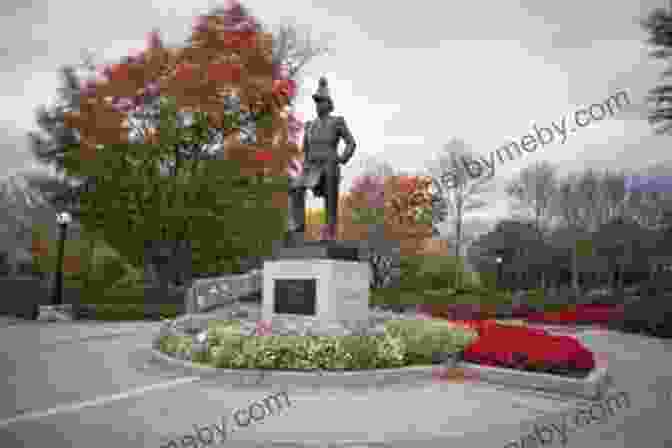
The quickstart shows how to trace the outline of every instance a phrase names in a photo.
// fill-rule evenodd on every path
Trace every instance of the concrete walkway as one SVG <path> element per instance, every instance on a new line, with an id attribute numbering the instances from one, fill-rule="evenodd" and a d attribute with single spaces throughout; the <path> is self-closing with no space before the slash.
<path id="1" fill-rule="evenodd" d="M 0 329 L 0 338 L 7 347 L 5 376 L 15 385 L 6 391 L 8 407 L 14 392 L 14 409 L 7 409 L 3 417 L 7 420 L 0 429 L 0 445 L 65 448 L 162 447 L 172 439 L 194 434 L 193 425 L 213 427 L 227 417 L 234 432 L 211 447 L 306 446 L 336 446 L 437 447 L 489 447 L 527 448 L 541 446 L 530 442 L 520 443 L 537 424 L 558 425 L 573 418 L 576 408 L 590 404 L 573 398 L 480 383 L 455 383 L 433 380 L 380 387 L 330 387 L 234 385 L 215 375 L 193 376 L 150 361 L 150 334 L 159 327 L 157 323 L 132 322 L 128 323 L 27 323 Z M 672 410 L 668 392 L 672 390 L 672 342 L 605 331 L 587 331 L 577 336 L 610 364 L 615 390 L 628 392 L 631 406 L 584 428 L 569 427 L 566 447 L 631 448 L 646 440 L 646 447 L 663 448 L 672 438 L 672 427 L 667 421 Z M 286 390 L 292 406 L 247 427 L 233 427 L 232 413 L 281 390 Z M 548 446 L 563 446 L 559 432 Z M 347 445 L 347 441 L 369 441 L 371 445 Z"/>
<path id="2" fill-rule="evenodd" d="M 226 446 L 250 446 L 263 441 L 322 444 L 349 441 L 385 442 L 389 446 L 440 446 L 503 446 L 511 440 L 518 440 L 537 421 L 554 422 L 560 426 L 564 414 L 574 415 L 576 409 L 591 403 L 573 398 L 476 382 L 459 384 L 433 381 L 376 388 L 336 387 L 308 388 L 297 385 L 285 388 L 293 405 L 281 415 L 270 417 L 255 425 L 237 430 L 226 442 Z M 579 333 L 578 337 L 604 360 L 608 360 L 614 379 L 613 393 L 626 391 L 632 399 L 631 407 L 613 415 L 606 422 L 574 431 L 567 446 L 629 447 L 625 440 L 633 440 L 636 434 L 646 434 L 653 439 L 649 445 L 663 447 L 662 441 L 672 437 L 672 432 L 662 417 L 672 410 L 671 403 L 660 399 L 665 390 L 672 390 L 672 360 L 669 343 L 635 336 L 597 330 Z M 268 395 L 279 389 L 248 386 L 244 393 L 216 379 L 209 379 L 197 384 L 204 393 L 202 407 L 208 408 L 224 401 L 244 409 L 254 400 Z M 213 410 L 209 420 L 204 416 L 196 421 L 204 425 L 215 422 L 224 415 Z M 179 419 L 176 415 L 170 426 L 176 430 L 172 437 L 178 437 Z M 650 367 L 643 373 L 635 359 L 640 359 Z M 188 434 L 186 426 L 181 435 Z"/>

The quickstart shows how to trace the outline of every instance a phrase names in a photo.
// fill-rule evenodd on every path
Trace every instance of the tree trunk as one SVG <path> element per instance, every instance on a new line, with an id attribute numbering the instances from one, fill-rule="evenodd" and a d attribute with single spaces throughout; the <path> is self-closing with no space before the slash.
<path id="1" fill-rule="evenodd" d="M 171 283 L 178 287 L 183 284 L 182 276 L 179 269 L 174 268 L 175 265 L 182 266 L 182 251 L 180 245 L 179 239 L 176 239 L 175 243 L 173 247 L 173 257 L 170 261 L 171 267 L 170 271 L 171 275 Z"/>
<path id="2" fill-rule="evenodd" d="M 539 251 L 543 244 L 543 236 L 540 229 L 539 222 L 539 212 L 538 214 L 537 212 L 535 225 L 537 233 L 539 245 L 539 249 L 538 249 Z M 540 271 L 540 286 L 541 288 L 545 293 L 546 289 L 546 281 L 545 270 L 543 267 Z"/>
<path id="3" fill-rule="evenodd" d="M 580 289 L 578 275 L 578 257 L 576 245 L 572 250 L 572 287 L 576 294 L 580 294 Z"/>
<path id="4" fill-rule="evenodd" d="M 456 233 L 456 242 L 455 246 L 456 250 L 456 261 L 454 276 L 454 284 L 456 289 L 461 287 L 460 282 L 460 276 L 458 272 L 457 265 L 461 255 L 461 249 L 462 227 L 462 213 L 461 209 L 457 212 Z"/>
<path id="5" fill-rule="evenodd" d="M 608 288 L 611 290 L 613 290 L 614 286 L 615 276 L 615 269 L 613 269 L 613 266 L 610 266 L 608 272 Z M 610 265 L 612 264 L 610 263 L 609 263 Z"/>
<path id="6" fill-rule="evenodd" d="M 624 288 L 624 265 L 621 261 L 621 263 L 619 263 L 619 268 L 618 272 L 619 276 L 618 281 L 618 288 L 619 292 L 623 292 Z"/>
<path id="7" fill-rule="evenodd" d="M 144 281 L 149 286 L 156 286 L 160 284 L 162 280 L 161 269 L 160 263 L 157 263 L 156 257 L 157 245 L 157 241 L 153 241 L 145 248 L 144 265 Z"/>

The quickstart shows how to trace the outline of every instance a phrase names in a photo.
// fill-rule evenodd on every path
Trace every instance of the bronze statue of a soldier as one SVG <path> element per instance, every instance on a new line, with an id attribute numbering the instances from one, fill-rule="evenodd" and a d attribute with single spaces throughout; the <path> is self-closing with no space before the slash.
<path id="1" fill-rule="evenodd" d="M 353 156 L 356 146 L 355 141 L 349 130 L 343 117 L 330 115 L 334 108 L 333 100 L 330 96 L 326 78 L 322 77 L 319 81 L 319 86 L 313 97 L 316 107 L 317 119 L 306 122 L 303 143 L 304 162 L 302 171 L 298 176 L 290 178 L 289 193 L 289 203 L 288 244 L 300 242 L 305 231 L 305 201 L 306 189 L 310 188 L 316 197 L 324 197 L 328 230 L 333 239 L 335 235 L 338 217 L 339 184 L 341 180 L 340 164 L 346 164 Z M 342 157 L 338 153 L 338 145 L 342 138 L 346 144 Z"/>

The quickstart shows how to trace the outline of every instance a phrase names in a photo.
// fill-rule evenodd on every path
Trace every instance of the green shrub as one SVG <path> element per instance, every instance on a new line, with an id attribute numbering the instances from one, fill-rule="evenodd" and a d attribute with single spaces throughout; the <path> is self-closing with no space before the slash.
<path id="1" fill-rule="evenodd" d="M 209 364 L 211 361 L 211 356 L 209 351 L 205 352 L 192 352 L 191 359 L 192 362 L 202 364 Z"/>
<path id="2" fill-rule="evenodd" d="M 463 328 L 449 326 L 445 320 L 437 319 L 430 320 L 396 320 L 387 322 L 386 327 L 391 335 L 402 340 L 407 349 L 407 359 L 412 364 L 430 364 L 432 360 L 432 354 L 438 352 L 448 352 L 452 353 L 460 351 L 475 337 L 474 333 Z"/>
<path id="3" fill-rule="evenodd" d="M 113 284 L 114 287 L 121 288 L 129 288 L 136 287 L 143 284 L 144 274 L 142 269 L 137 269 L 132 266 L 128 264 L 123 265 L 125 271 L 123 276 Z"/>
<path id="4" fill-rule="evenodd" d="M 496 290 L 498 287 L 497 277 L 497 273 L 488 271 L 478 272 L 478 279 L 481 286 L 489 290 Z"/>
<path id="5" fill-rule="evenodd" d="M 160 304 L 159 308 L 160 308 L 159 314 L 160 319 L 174 319 L 181 314 L 180 306 L 173 304 Z"/>
<path id="6" fill-rule="evenodd" d="M 122 279 L 127 274 L 127 270 L 123 261 L 118 257 L 106 257 L 98 260 L 89 278 L 92 283 L 96 283 L 100 288 L 111 287 L 116 282 Z"/>
<path id="7" fill-rule="evenodd" d="M 419 299 L 415 299 L 418 293 L 405 291 L 395 287 L 389 288 L 381 288 L 370 291 L 370 297 L 369 302 L 371 306 L 398 306 L 414 304 L 419 302 Z"/>
<path id="8" fill-rule="evenodd" d="M 443 259 L 447 257 L 428 256 L 424 261 L 418 274 L 418 277 L 421 283 L 423 289 L 437 289 L 456 288 L 455 276 L 461 276 L 461 272 L 455 273 L 456 267 L 453 260 Z"/>
<path id="9" fill-rule="evenodd" d="M 343 368 L 358 369 L 387 368 L 398 367 L 403 366 L 408 361 L 405 348 L 401 342 L 385 336 L 359 336 L 354 335 L 342 337 L 338 347 L 339 351 L 337 359 L 342 361 Z M 331 365 L 327 368 L 336 368 L 341 367 L 336 365 Z"/>
<path id="10" fill-rule="evenodd" d="M 297 337 L 271 336 L 247 337 L 243 342 L 242 350 L 234 354 L 231 364 L 232 368 L 257 368 L 266 369 L 289 368 L 328 369 L 333 368 L 339 359 L 338 342 L 336 338 L 328 337 L 305 337 L 301 339 Z"/>
<path id="11" fill-rule="evenodd" d="M 96 285 L 92 285 L 86 289 L 82 289 L 80 294 L 82 303 L 95 304 L 144 304 L 144 289 L 140 288 L 100 288 Z"/>
<path id="12" fill-rule="evenodd" d="M 427 289 L 437 289 L 454 286 L 454 262 L 447 257 L 413 255 L 411 256 L 405 256 L 400 258 L 400 265 L 401 275 L 399 285 L 399 289 L 413 291 Z"/>
<path id="13" fill-rule="evenodd" d="M 528 300 L 537 302 L 542 303 L 544 302 L 546 298 L 545 291 L 542 289 L 531 289 L 526 291 L 526 294 L 528 298 Z"/>
<path id="14" fill-rule="evenodd" d="M 209 322 L 208 335 L 208 342 L 210 346 L 221 345 L 223 344 L 223 340 L 233 337 L 238 338 L 240 335 L 240 323 L 236 321 L 225 321 L 223 322 L 219 321 L 210 323 Z"/>
<path id="15" fill-rule="evenodd" d="M 483 288 L 475 286 L 465 288 L 455 289 L 449 287 L 440 289 L 418 289 L 414 291 L 408 291 L 395 288 L 382 288 L 371 292 L 370 297 L 370 304 L 373 306 L 403 306 L 424 304 L 443 305 L 462 304 L 505 305 L 509 305 L 513 302 L 512 293 L 505 291 L 489 291 Z"/>
<path id="16" fill-rule="evenodd" d="M 145 316 L 144 310 L 137 306 L 133 305 L 103 304 L 97 304 L 95 308 L 94 319 L 97 320 L 108 320 L 112 321 L 129 320 L 143 320 Z"/>
<path id="17" fill-rule="evenodd" d="M 562 297 L 551 297 L 546 295 L 543 289 L 527 290 L 527 297 L 524 303 L 536 310 L 540 312 L 553 312 L 565 310 L 570 302 Z"/>
<path id="18" fill-rule="evenodd" d="M 480 303 L 492 305 L 511 305 L 513 302 L 513 298 L 512 294 L 508 291 L 478 291 L 481 298 Z"/>
<path id="19" fill-rule="evenodd" d="M 117 303 L 140 304 L 145 304 L 145 292 L 144 288 L 137 287 L 139 288 L 110 288 L 102 292 L 101 300 L 104 300 L 108 303 Z"/>
<path id="20" fill-rule="evenodd" d="M 398 289 L 414 291 L 418 289 L 422 282 L 419 274 L 422 267 L 422 257 L 418 256 L 402 256 L 400 259 L 400 277 Z"/>
<path id="21" fill-rule="evenodd" d="M 382 335 L 332 337 L 324 336 L 245 336 L 241 334 L 239 322 L 232 321 L 229 323 L 221 322 L 209 326 L 208 335 L 209 352 L 205 359 L 216 367 L 225 368 L 291 369 L 299 370 L 328 369 L 350 370 L 355 369 L 392 368 L 412 364 L 432 364 L 432 352 L 439 351 L 452 352 L 462 350 L 476 334 L 463 328 L 452 328 L 443 321 L 395 321 L 386 323 L 386 333 Z M 176 342 L 172 341 L 173 346 L 167 347 L 177 352 Z"/>
<path id="22" fill-rule="evenodd" d="M 489 291 L 491 290 L 480 285 L 478 276 L 465 271 L 463 260 L 455 257 L 442 255 L 410 255 L 401 257 L 400 262 L 401 275 L 398 288 L 393 288 L 398 291 L 414 293 L 416 296 L 406 296 L 397 300 L 415 303 L 424 303 L 426 298 L 434 303 L 448 303 L 451 299 L 441 300 L 442 293 L 430 293 L 428 298 L 423 297 L 424 294 L 417 295 L 419 291 L 446 291 L 458 288 L 478 294 L 482 291 Z M 384 299 L 390 300 L 392 305 L 396 303 L 394 295 L 382 290 L 375 298 L 375 302 L 379 302 Z"/>
<path id="23" fill-rule="evenodd" d="M 466 304 L 495 306 L 500 305 L 510 305 L 513 300 L 511 293 L 500 291 L 488 291 L 477 286 L 455 289 L 448 288 L 439 290 L 426 290 L 421 292 L 418 297 L 424 304 L 441 305 Z"/>
<path id="24" fill-rule="evenodd" d="M 152 317 L 159 319 L 175 319 L 180 313 L 177 305 L 167 304 L 160 304 L 158 313 L 149 313 L 144 305 L 140 304 L 96 304 L 94 315 L 91 317 L 95 320 L 114 321 L 143 320 Z"/>
<path id="25" fill-rule="evenodd" d="M 446 288 L 442 289 L 433 289 L 421 291 L 417 296 L 421 299 L 420 303 L 429 304 L 444 304 L 453 303 L 456 298 L 456 290 L 451 288 Z"/>
<path id="26" fill-rule="evenodd" d="M 242 349 L 243 337 L 241 336 L 233 337 L 222 339 L 220 344 L 215 346 L 210 347 L 209 351 L 212 364 L 216 367 L 221 368 L 231 368 L 233 358 L 238 350 Z"/>
<path id="27" fill-rule="evenodd" d="M 173 335 L 169 335 L 162 338 L 159 342 L 159 350 L 164 353 L 172 355 L 176 355 L 179 350 L 184 350 L 186 344 L 191 344 L 191 338 L 183 336 Z"/>
<path id="28" fill-rule="evenodd" d="M 371 292 L 370 304 L 376 306 L 396 306 L 426 304 L 446 304 L 453 303 L 457 300 L 456 296 L 467 294 L 490 294 L 489 290 L 479 285 L 476 277 L 470 273 L 465 272 L 462 261 L 454 257 L 435 255 L 414 255 L 400 257 L 401 276 L 398 287 L 376 289 Z M 460 289 L 456 291 L 456 274 L 459 281 Z"/>
<path id="29" fill-rule="evenodd" d="M 461 257 L 438 255 L 428 255 L 423 257 L 422 266 L 418 275 L 425 280 L 424 284 L 426 289 L 434 289 L 455 288 L 459 287 L 470 288 L 477 286 L 473 276 L 465 270 L 464 262 Z"/>
<path id="30" fill-rule="evenodd" d="M 175 355 L 178 356 L 182 355 L 187 359 L 191 353 L 191 349 L 193 342 L 192 338 L 187 336 L 182 336 L 180 338 L 175 351 Z"/>
<path id="31" fill-rule="evenodd" d="M 83 295 L 83 301 L 86 303 L 109 303 L 132 304 L 144 304 L 148 302 L 147 295 L 154 295 L 159 294 L 166 299 L 166 303 L 172 303 L 181 302 L 178 298 L 184 296 L 184 289 L 180 289 L 172 288 L 165 291 L 158 289 L 146 289 L 142 284 L 129 287 L 113 287 L 102 290 L 92 287 L 87 289 Z M 152 297 L 150 303 L 160 303 L 161 299 L 157 301 L 155 297 Z"/>
<path id="32" fill-rule="evenodd" d="M 488 280 L 484 278 L 482 274 L 478 272 L 465 272 L 465 284 L 473 285 L 473 287 L 482 288 L 490 290 L 495 290 L 497 285 L 489 285 Z"/>

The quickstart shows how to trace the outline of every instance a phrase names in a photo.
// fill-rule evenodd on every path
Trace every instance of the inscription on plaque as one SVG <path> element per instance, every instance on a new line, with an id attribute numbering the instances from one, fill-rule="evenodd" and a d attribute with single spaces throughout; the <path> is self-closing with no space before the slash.
<path id="1" fill-rule="evenodd" d="M 274 282 L 274 313 L 283 314 L 316 315 L 316 279 L 276 279 Z"/>

